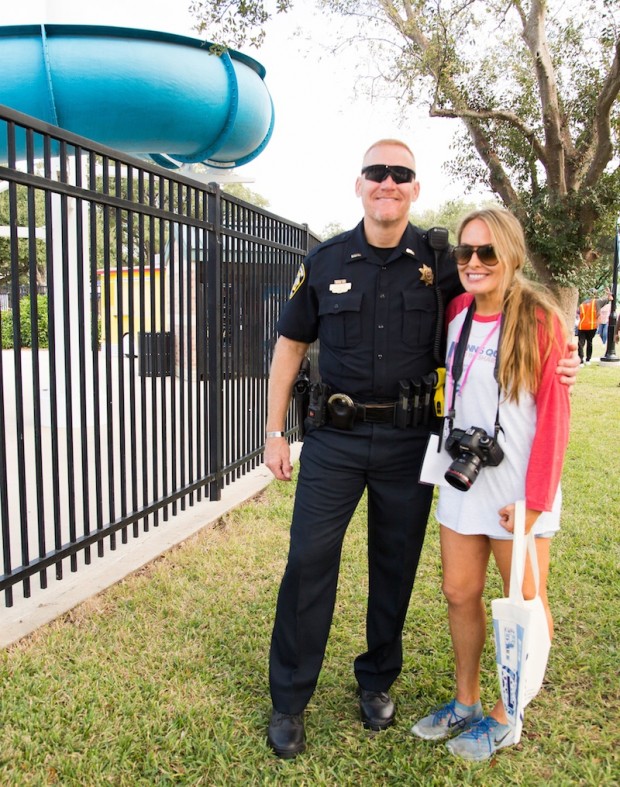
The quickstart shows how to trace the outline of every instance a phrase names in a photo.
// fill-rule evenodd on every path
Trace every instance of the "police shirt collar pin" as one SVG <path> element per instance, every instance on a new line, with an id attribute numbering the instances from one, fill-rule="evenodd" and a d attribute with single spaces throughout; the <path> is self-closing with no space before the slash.
<path id="1" fill-rule="evenodd" d="M 415 253 L 415 251 L 409 248 L 406 248 L 404 252 L 412 256 L 416 256 Z"/>
<path id="2" fill-rule="evenodd" d="M 363 254 L 359 252 L 355 252 L 350 255 L 350 258 L 351 260 L 363 257 Z"/>

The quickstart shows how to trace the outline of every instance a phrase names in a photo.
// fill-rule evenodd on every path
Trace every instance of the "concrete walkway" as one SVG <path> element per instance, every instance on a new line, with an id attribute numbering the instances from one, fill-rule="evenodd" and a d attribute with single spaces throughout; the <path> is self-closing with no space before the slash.
<path id="1" fill-rule="evenodd" d="M 125 544 L 120 544 L 115 551 L 107 550 L 105 556 L 101 558 L 94 556 L 90 565 L 80 565 L 77 572 L 71 574 L 66 567 L 64 578 L 58 582 L 53 575 L 53 571 L 48 571 L 48 589 L 40 590 L 37 575 L 31 579 L 31 597 L 22 598 L 21 585 L 14 589 L 14 606 L 9 608 L 0 605 L 0 647 L 6 647 L 38 629 L 92 596 L 119 582 L 127 576 L 206 527 L 215 523 L 227 512 L 239 506 L 259 493 L 274 479 L 266 466 L 261 465 L 222 490 L 222 500 L 215 502 L 203 501 L 169 519 L 165 522 Z M 301 448 L 301 443 L 295 443 L 291 448 L 292 461 L 297 461 Z"/>

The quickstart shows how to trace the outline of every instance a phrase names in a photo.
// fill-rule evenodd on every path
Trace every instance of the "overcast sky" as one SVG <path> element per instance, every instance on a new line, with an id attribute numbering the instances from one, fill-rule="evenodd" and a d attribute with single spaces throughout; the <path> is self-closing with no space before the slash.
<path id="1" fill-rule="evenodd" d="M 361 206 L 354 193 L 354 181 L 360 167 L 362 154 L 372 142 L 381 137 L 398 137 L 410 144 L 416 154 L 421 193 L 417 206 L 420 211 L 438 207 L 444 200 L 461 196 L 459 186 L 449 182 L 441 166 L 449 154 L 448 148 L 454 126 L 450 121 L 431 120 L 420 111 L 409 109 L 405 124 L 397 123 L 395 104 L 372 104 L 355 97 L 355 62 L 352 53 L 337 59 L 325 56 L 320 46 L 321 25 L 301 0 L 297 0 L 293 13 L 279 16 L 270 26 L 264 46 L 260 51 L 248 48 L 244 52 L 259 61 L 267 70 L 265 81 L 274 102 L 276 119 L 273 135 L 266 149 L 253 161 L 235 170 L 238 175 L 253 181 L 246 185 L 268 199 L 272 211 L 290 220 L 307 224 L 318 233 L 332 221 L 348 229 L 361 218 Z M 3 0 L 0 16 L 0 25 L 52 22 L 117 25 L 172 32 L 196 37 L 188 10 L 189 0 L 22 0 L 14 4 Z M 296 33 L 312 36 L 314 44 L 300 41 Z"/>

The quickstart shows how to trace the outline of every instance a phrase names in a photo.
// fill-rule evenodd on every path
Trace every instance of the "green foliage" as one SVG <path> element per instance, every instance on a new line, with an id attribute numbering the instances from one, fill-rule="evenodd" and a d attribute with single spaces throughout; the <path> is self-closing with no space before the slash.
<path id="1" fill-rule="evenodd" d="M 240 47 L 246 44 L 259 48 L 265 37 L 264 25 L 273 17 L 273 13 L 267 7 L 267 3 L 262 0 L 240 0 L 236 3 L 228 0 L 191 0 L 189 7 L 189 11 L 197 17 L 196 29 L 201 33 L 205 33 L 211 40 L 214 34 L 218 42 L 225 47 Z M 275 13 L 286 12 L 292 5 L 292 0 L 275 0 Z M 268 4 L 273 7 L 273 3 Z"/>
<path id="2" fill-rule="evenodd" d="M 19 306 L 19 324 L 21 348 L 29 348 L 33 347 L 32 327 L 31 298 L 27 296 L 20 299 Z M 38 347 L 42 349 L 49 347 L 47 297 L 39 294 L 36 298 L 36 308 L 35 317 L 37 325 L 37 337 Z M 0 312 L 2 349 L 13 349 L 14 345 L 13 316 L 13 310 Z"/>
<path id="3" fill-rule="evenodd" d="M 479 203 L 475 203 L 460 199 L 450 200 L 440 205 L 438 209 L 425 211 L 418 214 L 412 215 L 411 219 L 413 223 L 425 229 L 436 226 L 448 228 L 450 234 L 450 243 L 454 245 L 457 240 L 457 232 L 461 221 L 465 215 L 474 210 L 481 207 Z M 490 201 L 486 204 L 497 204 Z"/>
<path id="4" fill-rule="evenodd" d="M 610 283 L 613 261 L 615 232 L 613 202 L 613 182 L 618 180 L 617 174 L 614 178 L 603 176 L 595 188 L 579 192 L 570 192 L 561 200 L 555 200 L 546 188 L 535 195 L 523 193 L 517 212 L 525 216 L 524 223 L 529 250 L 534 260 L 545 260 L 544 268 L 537 266 L 538 271 L 548 283 L 565 287 L 574 286 L 583 291 L 599 286 L 604 282 Z M 584 238 L 584 224 L 580 217 L 587 211 L 594 215 L 591 221 L 591 231 L 588 238 Z"/>
<path id="5" fill-rule="evenodd" d="M 269 201 L 264 197 L 258 193 L 251 190 L 245 185 L 241 183 L 231 183 L 223 186 L 222 191 L 257 207 L 265 209 L 269 208 Z"/>
<path id="6" fill-rule="evenodd" d="M 34 229 L 45 225 L 45 214 L 44 197 L 42 192 L 19 185 L 15 185 L 13 195 L 10 189 L 0 192 L 0 225 L 6 226 L 13 225 Z M 0 237 L 0 283 L 12 279 L 16 271 L 20 283 L 27 283 L 33 269 L 40 280 L 43 278 L 42 273 L 45 269 L 45 245 L 39 240 L 34 241 L 34 253 L 31 258 L 31 247 L 29 238 L 17 238 L 17 253 L 14 260 L 11 256 L 11 238 Z"/>
<path id="7" fill-rule="evenodd" d="M 11 311 L 0 311 L 0 334 L 2 346 L 2 349 L 13 349 L 13 317 Z"/>
<path id="8" fill-rule="evenodd" d="M 326 240 L 344 232 L 345 228 L 341 224 L 332 222 L 325 226 L 322 231 L 320 235 L 321 235 L 322 240 Z"/>

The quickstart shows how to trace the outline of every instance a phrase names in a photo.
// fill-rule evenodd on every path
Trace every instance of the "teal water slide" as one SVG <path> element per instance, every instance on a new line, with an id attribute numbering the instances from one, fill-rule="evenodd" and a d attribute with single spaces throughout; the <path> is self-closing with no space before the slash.
<path id="1" fill-rule="evenodd" d="M 84 25 L 49 24 L 0 27 L 0 104 L 127 153 L 150 157 L 159 164 L 171 168 L 199 162 L 215 168 L 230 168 L 250 162 L 265 148 L 271 136 L 274 122 L 273 104 L 264 81 L 265 69 L 255 60 L 231 49 L 221 55 L 211 53 L 210 44 L 196 38 L 138 29 Z M 0 126 L 0 162 L 7 162 L 7 140 Z M 25 135 L 18 135 L 17 159 L 25 157 Z"/>

